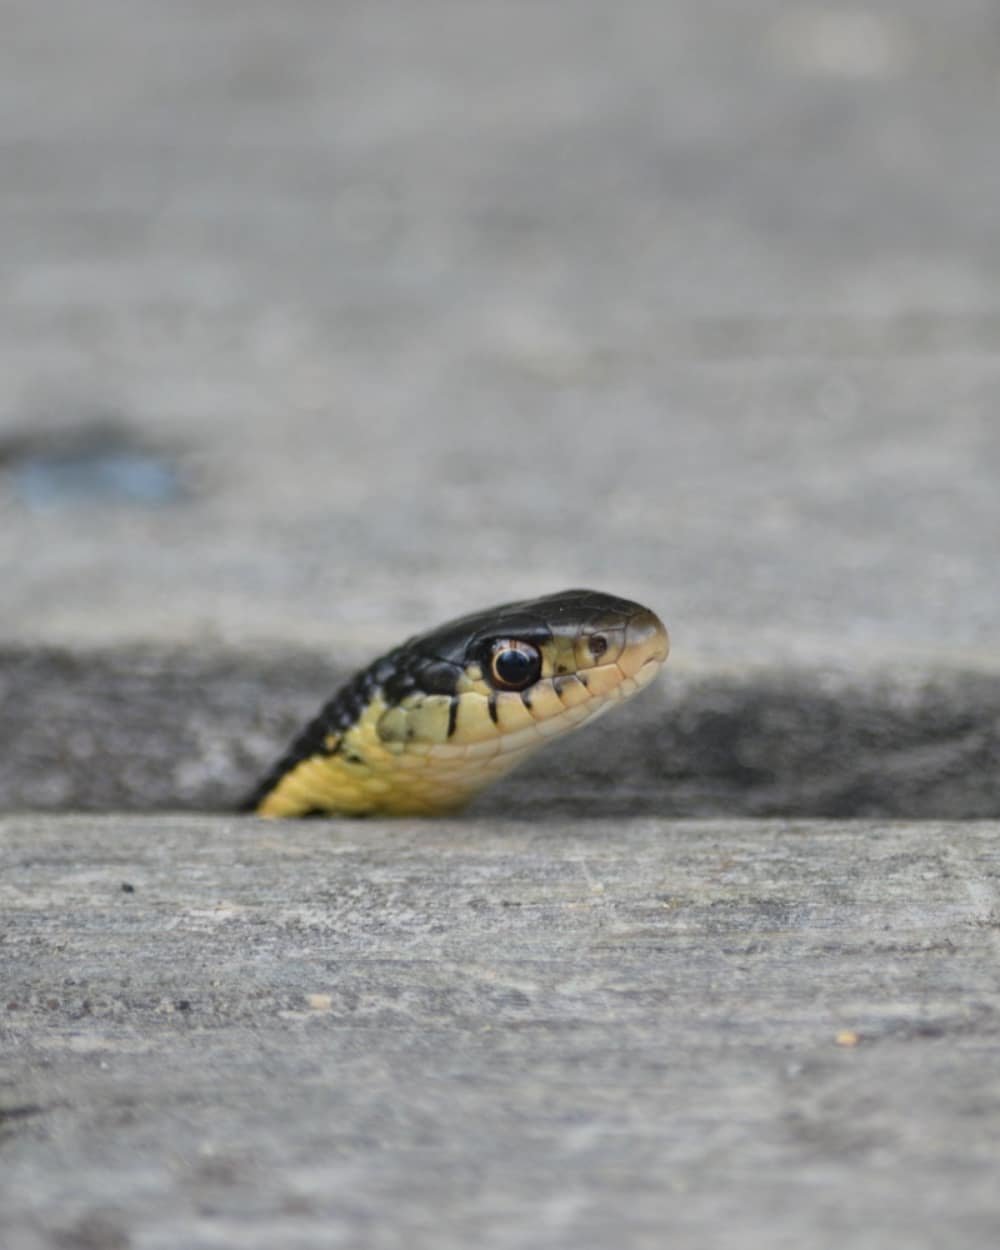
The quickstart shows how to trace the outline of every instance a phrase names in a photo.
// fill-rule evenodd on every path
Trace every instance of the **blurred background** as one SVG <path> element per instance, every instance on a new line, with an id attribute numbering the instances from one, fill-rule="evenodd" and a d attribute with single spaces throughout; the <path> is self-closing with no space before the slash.
<path id="1" fill-rule="evenodd" d="M 0 561 L 0 806 L 227 806 L 346 671 L 412 632 L 492 602 L 584 584 L 643 600 L 665 617 L 675 640 L 669 675 L 611 746 L 600 730 L 557 748 L 561 770 L 592 798 L 613 780 L 623 807 L 683 813 L 997 814 L 1000 699 L 998 607 L 1000 306 L 1000 10 L 988 0 L 911 0 L 849 5 L 748 0 L 357 3 L 106 0 L 50 5 L 7 0 L 0 46 Z M 542 763 L 509 798 L 526 806 L 565 789 Z"/>

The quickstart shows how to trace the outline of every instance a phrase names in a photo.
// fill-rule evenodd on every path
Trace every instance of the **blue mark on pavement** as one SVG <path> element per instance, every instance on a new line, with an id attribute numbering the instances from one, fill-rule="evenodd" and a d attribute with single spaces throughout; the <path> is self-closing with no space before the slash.
<path id="1" fill-rule="evenodd" d="M 182 493 L 182 483 L 176 469 L 164 455 L 130 446 L 123 440 L 103 437 L 98 439 L 57 440 L 47 449 L 41 440 L 30 442 L 8 458 L 4 467 L 14 492 L 21 502 L 32 508 L 48 509 L 85 504 L 126 504 L 157 507 L 177 501 Z"/>

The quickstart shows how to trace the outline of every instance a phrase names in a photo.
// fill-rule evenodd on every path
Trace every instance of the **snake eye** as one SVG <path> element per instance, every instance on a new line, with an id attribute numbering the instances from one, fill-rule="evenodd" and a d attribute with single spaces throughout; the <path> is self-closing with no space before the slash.
<path id="1" fill-rule="evenodd" d="M 608 648 L 608 643 L 607 639 L 604 635 L 596 634 L 589 637 L 589 648 L 592 656 L 596 660 L 603 656 Z"/>
<path id="2" fill-rule="evenodd" d="M 539 650 L 531 644 L 516 640 L 502 640 L 493 644 L 489 667 L 493 683 L 501 690 L 522 690 L 535 682 L 541 673 L 542 659 Z"/>

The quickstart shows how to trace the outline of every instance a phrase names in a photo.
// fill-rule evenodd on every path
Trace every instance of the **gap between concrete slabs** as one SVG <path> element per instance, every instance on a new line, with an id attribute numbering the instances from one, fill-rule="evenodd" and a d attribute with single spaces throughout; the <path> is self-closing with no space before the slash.
<path id="1" fill-rule="evenodd" d="M 553 745 L 475 803 L 473 813 L 528 817 L 780 815 L 822 817 L 976 818 L 1000 815 L 1000 672 L 933 668 L 864 674 L 802 668 L 693 673 L 675 669 L 614 719 Z M 349 672 L 310 652 L 125 648 L 89 651 L 10 647 L 0 652 L 0 810 L 158 811 L 178 809 L 231 812 L 258 775 Z"/>

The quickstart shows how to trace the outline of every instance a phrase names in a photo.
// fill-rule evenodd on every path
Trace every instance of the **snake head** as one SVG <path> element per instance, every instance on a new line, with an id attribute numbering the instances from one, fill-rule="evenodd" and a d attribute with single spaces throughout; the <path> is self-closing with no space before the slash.
<path id="1" fill-rule="evenodd" d="M 576 588 L 533 600 L 505 604 L 460 619 L 410 641 L 411 675 L 426 695 L 450 699 L 447 733 L 425 721 L 432 743 L 456 747 L 494 741 L 498 755 L 520 751 L 585 722 L 638 692 L 654 678 L 670 652 L 667 630 L 657 615 L 642 605 L 600 592 Z"/>
<path id="2" fill-rule="evenodd" d="M 648 685 L 669 655 L 668 632 L 656 614 L 639 604 L 597 591 L 574 589 L 536 599 L 505 604 L 460 618 L 409 640 L 355 675 L 321 711 L 254 793 L 249 806 L 262 815 L 299 815 L 309 811 L 399 814 L 433 814 L 454 809 L 550 739 L 589 722 Z"/>

